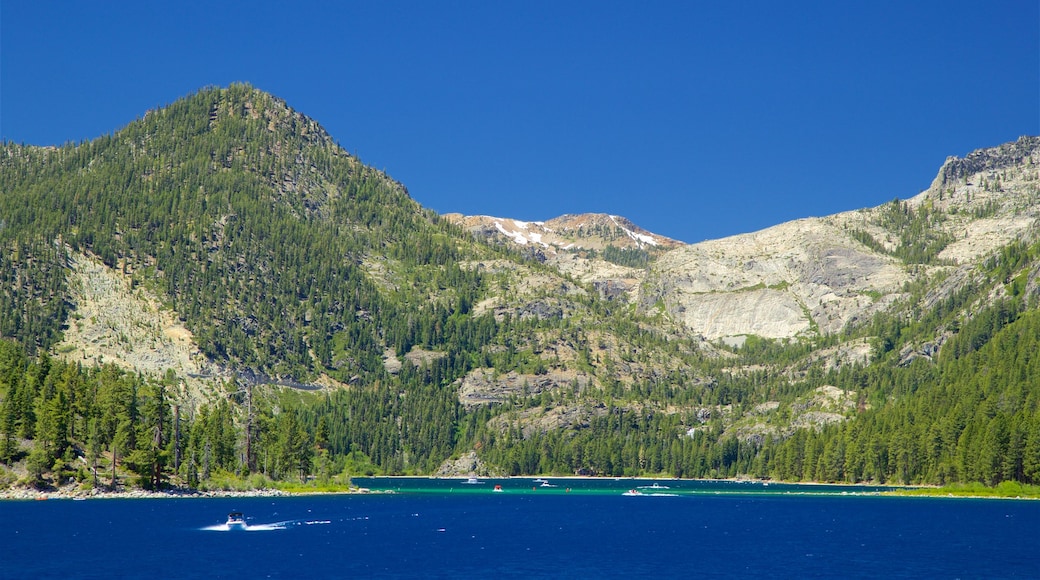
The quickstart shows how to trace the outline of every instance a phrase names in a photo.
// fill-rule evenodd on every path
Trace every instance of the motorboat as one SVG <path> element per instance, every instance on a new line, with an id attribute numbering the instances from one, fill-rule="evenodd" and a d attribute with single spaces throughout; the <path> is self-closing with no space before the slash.
<path id="1" fill-rule="evenodd" d="M 247 526 L 244 516 L 242 512 L 230 512 L 226 522 L 226 526 L 228 530 L 244 530 Z"/>
<path id="2" fill-rule="evenodd" d="M 470 477 L 461 483 L 465 484 L 483 484 L 484 482 L 475 477 Z"/>
<path id="3" fill-rule="evenodd" d="M 644 494 L 636 489 L 631 489 L 627 491 L 622 493 L 623 496 L 640 496 L 644 495 Z"/>
<path id="4" fill-rule="evenodd" d="M 501 485 L 497 484 L 496 484 L 493 489 L 494 492 L 499 492 L 499 493 L 503 492 L 503 489 Z"/>
<path id="5" fill-rule="evenodd" d="M 670 489 L 670 487 L 668 486 L 663 486 L 656 482 L 652 485 L 648 486 L 639 486 L 639 489 L 662 490 L 660 489 Z"/>

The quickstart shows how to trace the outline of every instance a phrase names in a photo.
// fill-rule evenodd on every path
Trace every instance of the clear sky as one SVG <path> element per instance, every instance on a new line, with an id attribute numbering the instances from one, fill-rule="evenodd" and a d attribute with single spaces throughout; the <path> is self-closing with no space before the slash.
<path id="1" fill-rule="evenodd" d="M 415 199 L 432 210 L 540 220 L 567 213 L 602 212 L 622 215 L 653 232 L 690 242 L 752 231 L 801 217 L 825 215 L 911 197 L 927 187 L 946 158 L 1040 133 L 1040 4 L 1036 0 L 815 2 L 742 1 L 724 2 L 363 1 L 98 1 L 4 0 L 0 5 L 0 138 L 39 146 L 88 139 L 116 131 L 145 112 L 208 86 L 243 81 L 274 94 L 323 125 L 344 148 L 405 184 Z"/>

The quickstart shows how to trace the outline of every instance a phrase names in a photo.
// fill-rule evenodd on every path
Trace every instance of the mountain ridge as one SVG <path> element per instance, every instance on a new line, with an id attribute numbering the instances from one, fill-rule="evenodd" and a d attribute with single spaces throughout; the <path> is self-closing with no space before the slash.
<path id="1" fill-rule="evenodd" d="M 469 216 L 457 213 L 451 213 L 441 216 L 476 234 L 491 238 L 498 234 L 522 246 L 530 245 L 538 247 L 544 251 L 556 252 L 570 250 L 601 250 L 610 245 L 622 248 L 661 248 L 666 249 L 679 246 L 681 242 L 645 230 L 622 216 L 599 213 L 566 214 L 544 221 L 527 221 L 483 215 Z"/>
<path id="2" fill-rule="evenodd" d="M 913 275 L 904 272 L 905 262 L 895 255 L 899 232 L 880 224 L 887 206 L 904 202 L 909 209 L 926 208 L 942 218 L 933 226 L 950 235 L 934 258 L 949 264 L 967 264 L 1035 229 L 1038 220 L 1035 165 L 1040 164 L 1040 137 L 1021 137 L 1017 141 L 971 152 L 964 157 L 950 156 L 939 169 L 930 187 L 903 201 L 820 217 L 806 217 L 748 233 L 690 244 L 655 245 L 662 250 L 647 261 L 649 271 L 645 276 L 633 271 L 613 272 L 593 257 L 586 261 L 584 279 L 625 286 L 628 295 L 646 312 L 662 302 L 672 317 L 683 322 L 690 331 L 712 339 L 731 339 L 748 335 L 787 340 L 810 332 L 835 333 L 848 323 L 866 319 L 905 297 L 897 288 L 916 279 L 946 269 L 943 265 L 918 264 L 923 271 Z M 510 240 L 523 246 L 533 242 L 552 251 L 551 263 L 564 270 L 581 271 L 557 256 L 571 249 L 603 249 L 604 241 L 583 246 L 541 242 L 542 234 L 531 240 L 524 237 L 530 222 L 516 222 L 516 229 L 508 229 L 509 218 L 473 218 L 454 214 L 446 217 L 486 236 Z"/>

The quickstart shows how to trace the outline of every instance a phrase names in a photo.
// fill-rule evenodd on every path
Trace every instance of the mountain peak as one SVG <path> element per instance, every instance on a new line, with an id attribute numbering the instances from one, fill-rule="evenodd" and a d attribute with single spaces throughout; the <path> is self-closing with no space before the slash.
<path id="1" fill-rule="evenodd" d="M 636 225 L 625 217 L 601 213 L 566 214 L 546 221 L 527 221 L 490 216 L 470 216 L 454 213 L 443 216 L 449 220 L 476 234 L 491 238 L 507 239 L 519 245 L 554 254 L 561 251 L 576 250 L 602 250 L 609 246 L 621 249 L 664 250 L 680 247 L 683 243 L 648 231 Z"/>
<path id="2" fill-rule="evenodd" d="M 404 187 L 380 171 L 362 166 L 361 162 L 339 146 L 321 124 L 290 107 L 286 101 L 247 84 L 237 83 L 224 88 L 208 87 L 148 113 L 115 134 L 114 140 L 131 149 L 135 159 L 187 154 L 187 159 L 167 167 L 145 168 L 146 178 L 153 179 L 151 172 L 170 173 L 169 168 L 181 173 L 175 178 L 166 178 L 169 183 L 191 183 L 200 175 L 222 174 L 240 181 L 236 189 L 270 197 L 272 204 L 288 208 L 297 217 L 328 218 L 331 214 L 330 203 L 345 192 L 344 183 L 357 177 L 380 182 L 387 189 L 407 195 Z"/>
<path id="3" fill-rule="evenodd" d="M 973 175 L 988 171 L 994 171 L 1021 165 L 1032 157 L 1032 164 L 1040 163 L 1040 136 L 1022 136 L 1016 141 L 989 148 L 980 149 L 973 151 L 962 158 L 954 156 L 948 157 L 939 172 L 933 184 L 932 189 L 950 185 L 956 182 L 962 181 Z"/>

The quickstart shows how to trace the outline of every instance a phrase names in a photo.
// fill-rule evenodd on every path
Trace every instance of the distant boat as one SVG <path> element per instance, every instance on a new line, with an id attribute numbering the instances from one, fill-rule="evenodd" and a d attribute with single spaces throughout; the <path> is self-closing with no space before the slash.
<path id="1" fill-rule="evenodd" d="M 226 522 L 226 526 L 228 530 L 245 530 L 247 526 L 243 513 L 239 512 L 230 512 Z"/>
<path id="2" fill-rule="evenodd" d="M 644 494 L 636 489 L 631 489 L 627 491 L 622 493 L 623 496 L 640 496 L 644 495 Z"/>
<path id="3" fill-rule="evenodd" d="M 483 484 L 484 482 L 475 477 L 471 477 L 462 482 L 464 484 Z"/>
<path id="4" fill-rule="evenodd" d="M 650 489 L 654 490 L 663 489 L 670 489 L 670 487 L 668 486 L 663 486 L 656 482 L 653 485 L 649 486 L 639 486 L 639 489 Z"/>
<path id="5" fill-rule="evenodd" d="M 503 489 L 501 485 L 496 484 L 493 489 L 494 492 L 503 492 Z"/>
<path id="6" fill-rule="evenodd" d="M 537 478 L 533 480 L 532 479 L 533 483 L 538 483 L 542 484 L 547 483 L 547 480 L 546 480 L 542 478 Z"/>
<path id="7" fill-rule="evenodd" d="M 556 487 L 556 485 L 550 484 L 548 481 L 544 480 L 541 483 L 540 487 L 549 488 Z"/>

